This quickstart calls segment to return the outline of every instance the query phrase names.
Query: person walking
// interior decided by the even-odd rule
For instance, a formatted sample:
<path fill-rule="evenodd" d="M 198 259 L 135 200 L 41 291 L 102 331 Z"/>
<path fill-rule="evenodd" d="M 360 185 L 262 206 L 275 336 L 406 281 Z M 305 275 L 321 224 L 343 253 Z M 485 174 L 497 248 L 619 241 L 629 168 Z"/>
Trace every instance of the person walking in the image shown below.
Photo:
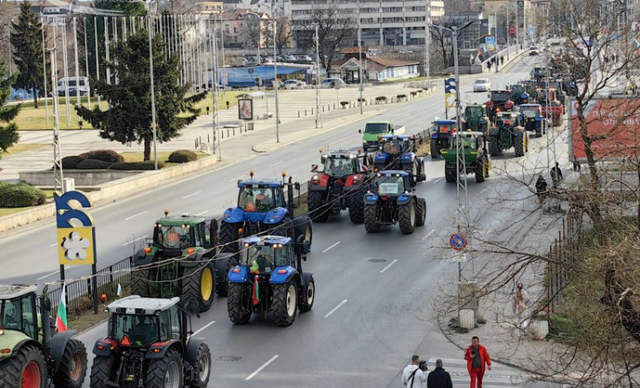
<path fill-rule="evenodd" d="M 560 163 L 556 162 L 554 167 L 551 169 L 550 173 L 553 185 L 553 188 L 556 189 L 559 185 L 563 179 L 562 172 L 560 168 L 559 169 L 559 164 Z"/>
<path fill-rule="evenodd" d="M 484 346 L 480 345 L 478 336 L 472 336 L 472 344 L 466 349 L 464 358 L 467 362 L 467 368 L 471 379 L 470 388 L 482 388 L 482 381 L 485 371 L 485 367 L 491 370 L 491 360 L 489 354 Z"/>
<path fill-rule="evenodd" d="M 413 355 L 410 364 L 405 367 L 402 374 L 402 381 L 403 385 L 409 388 L 417 388 L 422 387 L 423 383 L 427 380 L 423 370 L 419 366 L 421 362 L 419 355 Z M 422 364 L 425 365 L 425 363 Z"/>
<path fill-rule="evenodd" d="M 436 367 L 433 371 L 428 374 L 427 381 L 427 388 L 453 388 L 453 386 L 450 374 L 443 369 L 443 363 L 441 359 L 436 359 Z"/>
<path fill-rule="evenodd" d="M 503 65 L 504 63 L 504 56 L 501 56 L 500 59 L 500 64 Z"/>
<path fill-rule="evenodd" d="M 526 319 L 523 319 L 523 316 L 530 303 L 530 299 L 528 293 L 524 289 L 522 283 L 518 283 L 516 288 L 516 292 L 513 297 L 512 302 L 512 311 L 516 320 L 516 324 L 519 330 L 519 335 L 523 335 L 526 329 L 528 323 Z"/>

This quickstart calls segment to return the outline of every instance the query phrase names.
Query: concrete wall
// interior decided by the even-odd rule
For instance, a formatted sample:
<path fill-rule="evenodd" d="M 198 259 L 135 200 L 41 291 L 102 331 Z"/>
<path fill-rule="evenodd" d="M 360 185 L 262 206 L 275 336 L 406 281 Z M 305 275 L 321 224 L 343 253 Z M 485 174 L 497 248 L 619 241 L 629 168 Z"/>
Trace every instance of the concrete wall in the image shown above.
<path fill-rule="evenodd" d="M 73 178 L 76 186 L 98 186 L 112 181 L 136 176 L 144 171 L 130 171 L 108 170 L 93 170 L 77 171 L 79 170 L 70 171 L 64 170 L 64 178 Z M 55 178 L 52 169 L 45 171 L 19 172 L 19 179 L 33 186 L 55 186 Z"/>

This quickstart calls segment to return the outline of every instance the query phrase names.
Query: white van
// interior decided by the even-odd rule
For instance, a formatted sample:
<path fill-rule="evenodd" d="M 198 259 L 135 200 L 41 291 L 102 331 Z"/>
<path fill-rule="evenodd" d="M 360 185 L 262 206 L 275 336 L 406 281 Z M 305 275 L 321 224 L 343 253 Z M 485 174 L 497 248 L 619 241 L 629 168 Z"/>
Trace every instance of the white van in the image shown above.
<path fill-rule="evenodd" d="M 72 97 L 77 95 L 77 91 L 79 88 L 80 95 L 83 96 L 87 94 L 90 90 L 88 77 L 77 77 L 78 85 L 77 87 L 76 83 L 76 77 L 59 78 L 57 88 L 58 96 L 64 97 L 67 89 L 69 92 L 69 96 Z"/>

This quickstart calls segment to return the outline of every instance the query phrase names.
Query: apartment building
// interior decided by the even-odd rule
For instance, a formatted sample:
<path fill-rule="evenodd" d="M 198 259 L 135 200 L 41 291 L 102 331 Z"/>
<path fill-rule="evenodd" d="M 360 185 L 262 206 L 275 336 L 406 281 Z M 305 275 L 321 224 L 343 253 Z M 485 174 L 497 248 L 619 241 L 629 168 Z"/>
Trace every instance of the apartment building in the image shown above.
<path fill-rule="evenodd" d="M 300 29 L 302 25 L 308 21 L 316 8 L 329 7 L 339 7 L 344 15 L 354 16 L 359 14 L 362 45 L 412 45 L 425 44 L 425 27 L 427 23 L 427 14 L 435 22 L 444 15 L 444 1 L 431 0 L 291 0 L 291 10 L 292 28 L 294 32 L 294 41 L 296 28 Z M 429 12 L 426 11 L 429 4 Z"/>

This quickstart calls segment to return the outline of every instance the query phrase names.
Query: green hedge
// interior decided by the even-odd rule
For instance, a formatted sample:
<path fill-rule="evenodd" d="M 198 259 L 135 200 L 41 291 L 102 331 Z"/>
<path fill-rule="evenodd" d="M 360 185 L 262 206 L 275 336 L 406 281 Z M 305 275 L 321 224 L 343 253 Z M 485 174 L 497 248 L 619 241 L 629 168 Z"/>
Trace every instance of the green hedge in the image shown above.
<path fill-rule="evenodd" d="M 119 170 L 154 170 L 154 161 L 145 161 L 143 162 L 129 162 L 115 163 L 109 166 L 108 169 Z M 158 168 L 160 169 L 164 167 L 164 163 L 158 160 Z"/>
<path fill-rule="evenodd" d="M 68 156 L 63 158 L 62 159 L 62 168 L 65 169 L 77 169 L 80 162 L 84 160 L 82 157 L 78 156 Z"/>
<path fill-rule="evenodd" d="M 195 152 L 188 150 L 177 150 L 172 152 L 169 157 L 167 161 L 170 163 L 186 163 L 195 161 L 199 158 Z"/>
<path fill-rule="evenodd" d="M 100 160 L 94 159 L 85 159 L 87 160 L 83 160 L 77 164 L 77 169 L 88 170 L 98 170 L 107 169 L 111 163 L 108 163 Z"/>
<path fill-rule="evenodd" d="M 46 199 L 46 196 L 44 192 L 37 188 L 23 183 L 8 183 L 6 184 L 0 184 L 0 208 L 14 208 L 34 206 L 44 204 Z"/>
<path fill-rule="evenodd" d="M 79 157 L 83 159 L 91 159 L 98 160 L 109 163 L 107 164 L 125 162 L 124 157 L 118 153 L 112 150 L 93 150 L 95 151 L 90 151 L 80 154 Z"/>

